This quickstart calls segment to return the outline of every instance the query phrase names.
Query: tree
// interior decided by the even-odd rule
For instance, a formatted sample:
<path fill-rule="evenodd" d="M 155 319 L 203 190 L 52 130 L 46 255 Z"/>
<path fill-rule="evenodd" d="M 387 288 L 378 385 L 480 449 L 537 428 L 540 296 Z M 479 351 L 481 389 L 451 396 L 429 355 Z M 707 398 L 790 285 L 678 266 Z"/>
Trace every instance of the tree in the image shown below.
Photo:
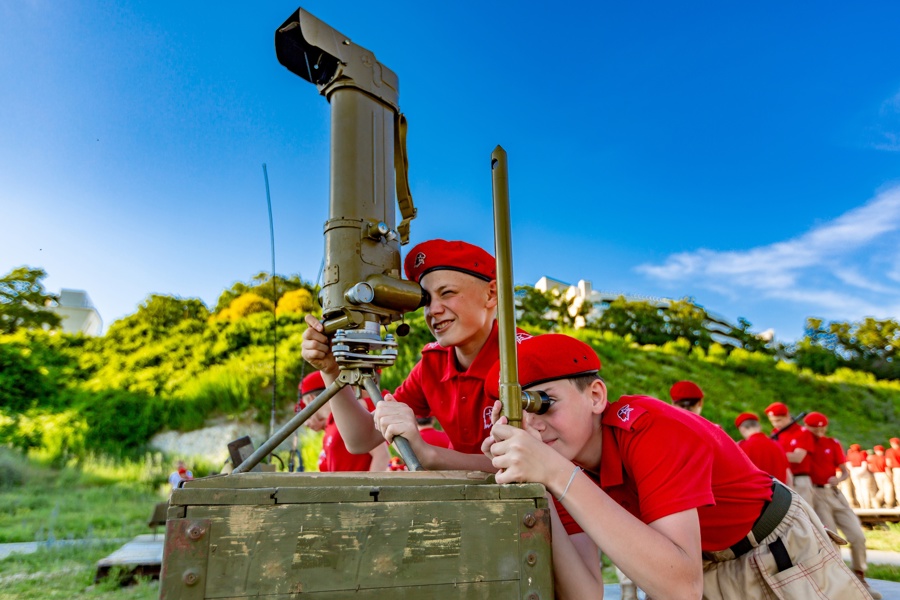
<path fill-rule="evenodd" d="M 254 313 L 263 312 L 271 313 L 273 310 L 273 305 L 271 301 L 252 292 L 247 292 L 234 299 L 227 308 L 219 312 L 217 319 L 224 320 L 236 321 Z"/>
<path fill-rule="evenodd" d="M 608 306 L 597 320 L 592 323 L 592 327 L 599 330 L 607 330 L 623 337 L 630 334 L 639 345 L 651 344 L 660 345 L 672 339 L 667 332 L 667 325 L 663 309 L 644 301 L 629 302 L 621 295 Z"/>
<path fill-rule="evenodd" d="M 531 286 L 516 286 L 514 295 L 518 324 L 546 329 L 552 329 L 555 324 L 554 320 L 547 315 L 553 308 L 553 296 L 548 292 L 543 292 Z"/>
<path fill-rule="evenodd" d="M 219 298 L 214 312 L 219 313 L 228 308 L 235 299 L 247 293 L 253 293 L 260 297 L 267 299 L 274 304 L 285 294 L 295 290 L 307 289 L 314 298 L 316 294 L 316 288 L 311 284 L 302 280 L 297 273 L 286 278 L 276 274 L 274 286 L 273 284 L 271 274 L 265 272 L 261 272 L 253 276 L 250 283 L 238 282 L 234 283 L 232 287 L 222 292 Z"/>
<path fill-rule="evenodd" d="M 43 269 L 24 266 L 12 270 L 0 280 L 0 333 L 12 333 L 21 328 L 40 328 L 46 326 L 53 328 L 59 327 L 61 317 L 47 308 L 48 304 L 52 304 L 58 301 L 58 296 L 46 292 L 41 281 L 47 275 Z"/>
<path fill-rule="evenodd" d="M 311 292 L 308 289 L 302 288 L 287 292 L 280 297 L 276 309 L 276 314 L 279 315 L 293 313 L 304 315 L 308 313 L 317 313 L 318 309 L 316 302 Z"/>
<path fill-rule="evenodd" d="M 705 309 L 698 306 L 686 299 L 671 302 L 663 314 L 666 321 L 666 332 L 671 340 L 682 338 L 687 339 L 692 345 L 708 349 L 712 342 L 711 333 L 707 325 L 709 316 Z"/>

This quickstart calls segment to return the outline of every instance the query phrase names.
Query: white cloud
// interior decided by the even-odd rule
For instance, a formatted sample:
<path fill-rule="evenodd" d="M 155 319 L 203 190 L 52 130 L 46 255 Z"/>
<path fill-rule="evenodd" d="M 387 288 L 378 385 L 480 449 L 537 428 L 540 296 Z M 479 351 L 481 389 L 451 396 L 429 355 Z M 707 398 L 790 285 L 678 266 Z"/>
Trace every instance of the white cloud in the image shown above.
<path fill-rule="evenodd" d="M 751 294 L 756 298 L 787 301 L 811 311 L 826 310 L 837 318 L 857 319 L 865 315 L 898 316 L 900 289 L 894 284 L 900 281 L 900 255 L 896 252 L 900 241 L 900 186 L 883 191 L 864 205 L 849 211 L 829 222 L 819 224 L 800 236 L 768 245 L 740 251 L 717 251 L 703 249 L 671 255 L 661 264 L 646 264 L 638 267 L 637 271 L 658 280 L 675 283 L 680 287 L 702 287 L 733 299 Z"/>
<path fill-rule="evenodd" d="M 871 128 L 875 138 L 871 145 L 876 149 L 894 152 L 900 151 L 900 91 L 897 94 L 883 102 L 880 107 L 877 120 L 872 128 Z"/>

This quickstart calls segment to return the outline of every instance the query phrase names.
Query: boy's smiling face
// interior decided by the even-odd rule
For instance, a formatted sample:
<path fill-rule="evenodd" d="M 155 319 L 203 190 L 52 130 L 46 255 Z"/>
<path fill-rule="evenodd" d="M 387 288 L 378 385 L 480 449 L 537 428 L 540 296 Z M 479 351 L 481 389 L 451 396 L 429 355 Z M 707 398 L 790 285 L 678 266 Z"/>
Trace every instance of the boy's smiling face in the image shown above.
<path fill-rule="evenodd" d="M 599 467 L 601 446 L 600 429 L 600 417 L 607 405 L 607 392 L 604 382 L 597 378 L 583 392 L 569 379 L 562 379 L 536 385 L 527 389 L 531 391 L 541 391 L 547 394 L 553 403 L 544 415 L 525 413 L 525 425 L 541 436 L 542 441 L 566 458 L 591 470 L 595 470 Z"/>
<path fill-rule="evenodd" d="M 485 282 L 473 276 L 457 271 L 444 269 L 430 272 L 421 278 L 421 284 L 431 297 L 424 310 L 426 322 L 437 342 L 444 347 L 464 347 L 478 338 L 485 328 L 492 324 L 497 303 L 495 282 Z"/>

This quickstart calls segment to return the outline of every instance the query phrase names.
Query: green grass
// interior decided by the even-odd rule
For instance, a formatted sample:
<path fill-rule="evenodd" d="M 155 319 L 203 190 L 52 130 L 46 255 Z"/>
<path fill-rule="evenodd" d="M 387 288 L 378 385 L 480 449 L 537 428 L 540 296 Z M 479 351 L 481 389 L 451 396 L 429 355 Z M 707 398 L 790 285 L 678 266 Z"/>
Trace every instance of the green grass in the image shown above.
<path fill-rule="evenodd" d="M 48 468 L 33 460 L 27 460 L 0 448 L 0 460 L 6 473 L 12 472 L 18 475 L 10 485 L 0 485 L 0 543 L 72 539 L 113 539 L 129 538 L 148 531 L 146 523 L 155 503 L 165 500 L 165 495 L 157 491 L 151 491 L 147 483 L 120 478 L 135 468 L 114 468 L 104 461 L 93 461 L 94 469 L 68 467 L 61 469 Z"/>
<path fill-rule="evenodd" d="M 889 581 L 900 582 L 900 567 L 897 566 L 885 565 L 870 564 L 866 573 L 866 577 L 870 579 L 876 579 Z"/>
<path fill-rule="evenodd" d="M 0 561 L 0 600 L 90 599 L 101 600 L 155 600 L 158 596 L 159 585 L 157 581 L 141 580 L 134 586 L 122 587 L 112 578 L 94 584 L 96 562 L 119 547 L 119 543 L 99 542 L 91 545 L 58 547 L 40 550 L 32 554 L 14 554 Z"/>

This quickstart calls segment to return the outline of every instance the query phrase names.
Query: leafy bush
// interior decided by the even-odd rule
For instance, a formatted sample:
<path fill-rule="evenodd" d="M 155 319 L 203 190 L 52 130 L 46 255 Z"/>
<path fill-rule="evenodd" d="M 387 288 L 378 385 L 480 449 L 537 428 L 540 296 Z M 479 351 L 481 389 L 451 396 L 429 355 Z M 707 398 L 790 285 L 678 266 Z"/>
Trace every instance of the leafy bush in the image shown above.
<path fill-rule="evenodd" d="M 21 486 L 25 480 L 25 466 L 22 460 L 7 449 L 0 448 L 0 490 L 8 489 Z"/>

